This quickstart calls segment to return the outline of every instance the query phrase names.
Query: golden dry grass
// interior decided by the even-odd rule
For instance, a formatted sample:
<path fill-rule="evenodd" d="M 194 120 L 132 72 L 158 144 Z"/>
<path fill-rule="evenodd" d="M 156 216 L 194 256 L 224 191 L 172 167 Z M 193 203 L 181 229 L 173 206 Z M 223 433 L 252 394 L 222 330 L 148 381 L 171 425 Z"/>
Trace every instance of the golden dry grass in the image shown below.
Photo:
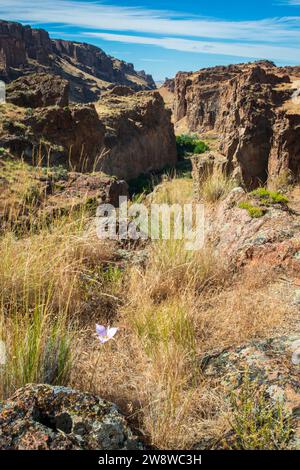
<path fill-rule="evenodd" d="M 187 252 L 181 240 L 157 240 L 147 247 L 148 260 L 145 266 L 133 266 L 128 264 L 124 273 L 114 259 L 115 246 L 98 240 L 86 213 L 74 213 L 53 223 L 36 233 L 29 232 L 18 239 L 13 232 L 6 232 L 0 239 L 0 326 L 1 336 L 8 346 L 9 360 L 2 372 L 2 398 L 29 381 L 45 381 L 67 385 L 86 391 L 91 391 L 120 405 L 132 426 L 140 431 L 151 445 L 164 449 L 191 448 L 204 437 L 219 438 L 228 428 L 228 406 L 222 396 L 222 390 L 216 389 L 203 377 L 199 365 L 202 356 L 229 346 L 234 346 L 255 338 L 265 336 L 283 324 L 288 312 L 274 279 L 266 269 L 255 269 L 237 277 L 215 255 L 210 246 L 195 252 Z M 175 202 L 189 196 L 190 182 L 184 183 L 179 180 L 167 181 L 157 194 L 160 201 Z M 114 341 L 100 345 L 94 331 L 96 322 L 120 327 Z M 184 196 L 179 194 L 182 187 Z"/>

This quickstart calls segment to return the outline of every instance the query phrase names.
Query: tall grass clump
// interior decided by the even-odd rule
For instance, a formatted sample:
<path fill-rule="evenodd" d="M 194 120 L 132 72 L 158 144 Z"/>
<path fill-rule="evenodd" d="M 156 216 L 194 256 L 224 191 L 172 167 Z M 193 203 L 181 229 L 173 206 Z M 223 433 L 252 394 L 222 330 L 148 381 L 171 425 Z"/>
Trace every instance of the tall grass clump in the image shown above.
<path fill-rule="evenodd" d="M 22 237 L 16 235 L 14 231 L 7 231 L 0 239 L 0 337 L 6 344 L 8 359 L 2 371 L 2 397 L 7 396 L 17 388 L 29 382 L 41 382 L 61 384 L 68 384 L 73 363 L 75 338 L 80 332 L 79 324 L 81 315 L 86 309 L 91 296 L 96 303 L 96 292 L 98 293 L 99 305 L 102 294 L 114 273 L 98 273 L 94 268 L 109 255 L 109 250 L 105 252 L 103 246 L 96 236 L 89 233 L 89 220 L 87 214 L 76 212 L 53 222 L 51 226 L 43 228 L 37 233 L 30 231 Z M 90 291 L 83 287 L 83 279 L 91 279 L 98 285 L 90 287 Z"/>
<path fill-rule="evenodd" d="M 214 203 L 223 198 L 235 187 L 235 183 L 231 178 L 220 171 L 215 172 L 206 176 L 205 176 L 201 184 L 200 193 L 204 201 L 210 203 Z"/>
<path fill-rule="evenodd" d="M 128 274 L 128 302 L 123 309 L 122 321 L 131 330 L 144 357 L 143 361 L 144 365 L 140 379 L 144 384 L 140 397 L 142 404 L 141 416 L 142 426 L 149 434 L 152 444 L 164 448 L 174 448 L 191 443 L 191 432 L 186 428 L 194 419 L 195 410 L 200 404 L 194 397 L 199 391 L 201 379 L 199 365 L 197 359 L 197 320 L 194 305 L 194 296 L 215 280 L 220 274 L 221 269 L 209 250 L 201 252 L 190 252 L 184 249 L 183 240 L 159 240 L 154 242 L 150 250 L 148 263 L 144 270 L 132 268 Z"/>

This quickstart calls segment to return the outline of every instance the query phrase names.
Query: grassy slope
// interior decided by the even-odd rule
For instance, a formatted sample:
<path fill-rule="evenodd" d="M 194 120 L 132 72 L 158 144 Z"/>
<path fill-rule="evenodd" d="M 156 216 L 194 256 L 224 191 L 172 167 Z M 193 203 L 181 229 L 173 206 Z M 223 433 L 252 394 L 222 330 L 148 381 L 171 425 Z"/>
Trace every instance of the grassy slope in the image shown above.
<path fill-rule="evenodd" d="M 18 387 L 28 382 L 44 382 L 69 384 L 79 389 L 90 390 L 118 403 L 151 444 L 161 448 L 178 448 L 191 447 L 204 436 L 219 437 L 229 428 L 229 408 L 222 398 L 222 391 L 203 380 L 198 364 L 201 357 L 209 352 L 240 344 L 250 339 L 269 335 L 275 324 L 279 327 L 288 313 L 284 302 L 274 295 L 273 279 L 263 269 L 254 275 L 250 272 L 237 279 L 231 279 L 231 275 L 208 247 L 198 252 L 186 252 L 181 241 L 154 241 L 147 247 L 148 259 L 146 267 L 120 264 L 115 245 L 97 240 L 88 212 L 72 213 L 35 233 L 30 232 L 18 238 L 12 229 L 2 235 L 0 241 L 0 320 L 1 336 L 8 345 L 8 364 L 2 371 L 2 397 L 8 396 Z M 172 178 L 166 176 L 150 198 L 152 202 L 183 203 L 192 199 L 192 181 L 188 178 Z M 95 322 L 120 326 L 116 340 L 101 347 L 94 335 Z"/>

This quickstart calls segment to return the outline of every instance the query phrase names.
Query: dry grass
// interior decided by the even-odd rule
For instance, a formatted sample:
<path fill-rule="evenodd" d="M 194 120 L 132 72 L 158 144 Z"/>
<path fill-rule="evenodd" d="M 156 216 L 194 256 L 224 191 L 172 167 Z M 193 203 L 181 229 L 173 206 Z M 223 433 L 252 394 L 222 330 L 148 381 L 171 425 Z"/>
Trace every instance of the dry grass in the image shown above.
<path fill-rule="evenodd" d="M 227 196 L 229 193 L 236 185 L 232 179 L 224 174 L 223 172 L 219 171 L 215 171 L 215 172 L 206 176 L 203 180 L 201 184 L 200 193 L 204 201 L 208 203 L 214 203 L 223 198 Z"/>
<path fill-rule="evenodd" d="M 114 246 L 98 241 L 86 213 L 74 213 L 55 222 L 37 233 L 28 232 L 24 237 L 17 238 L 13 232 L 7 232 L 0 239 L 0 332 L 8 347 L 9 360 L 2 372 L 1 396 L 7 396 L 16 388 L 30 381 L 44 381 L 74 386 L 79 389 L 96 393 L 119 404 L 126 414 L 132 426 L 138 428 L 152 446 L 165 449 L 190 448 L 205 437 L 219 438 L 228 428 L 228 405 L 222 396 L 222 391 L 214 388 L 200 372 L 199 361 L 202 356 L 270 333 L 275 323 L 279 328 L 288 313 L 274 284 L 275 280 L 266 269 L 250 271 L 235 279 L 209 247 L 193 252 L 186 251 L 181 240 L 154 241 L 148 249 L 148 261 L 144 268 L 128 265 L 124 273 L 114 261 Z M 119 326 L 120 330 L 113 341 L 101 346 L 94 334 L 95 322 Z M 182 183 L 177 179 L 159 190 L 158 197 L 163 201 L 177 202 Z"/>
<path fill-rule="evenodd" d="M 104 306 L 102 297 L 105 281 L 102 272 L 95 272 L 94 266 L 108 261 L 111 257 L 110 246 L 102 243 L 88 231 L 89 221 L 84 214 L 75 213 L 63 218 L 37 233 L 30 232 L 23 238 L 17 237 L 14 231 L 6 232 L 0 239 L 0 335 L 7 345 L 8 353 L 8 362 L 2 371 L 1 396 L 7 396 L 16 388 L 30 382 L 67 383 L 71 368 L 73 355 L 72 346 L 86 310 L 86 304 L 97 299 L 98 308 Z"/>
<path fill-rule="evenodd" d="M 82 377 L 88 366 L 87 380 L 80 381 L 80 388 L 90 386 L 92 390 L 118 403 L 128 415 L 133 425 L 139 428 L 152 445 L 165 449 L 190 448 L 205 437 L 219 438 L 228 428 L 229 405 L 222 397 L 222 390 L 213 388 L 211 383 L 200 373 L 199 358 L 227 347 L 233 347 L 254 339 L 268 335 L 283 324 L 287 315 L 286 303 L 280 301 L 281 295 L 274 279 L 264 267 L 247 271 L 239 278 L 229 283 L 230 275 L 225 266 L 220 266 L 210 250 L 188 255 L 184 250 L 175 249 L 172 242 L 155 242 L 151 249 L 148 263 L 145 269 L 130 268 L 126 276 L 126 301 L 118 320 L 121 330 L 115 342 L 101 349 L 95 341 L 76 373 L 76 377 Z"/>

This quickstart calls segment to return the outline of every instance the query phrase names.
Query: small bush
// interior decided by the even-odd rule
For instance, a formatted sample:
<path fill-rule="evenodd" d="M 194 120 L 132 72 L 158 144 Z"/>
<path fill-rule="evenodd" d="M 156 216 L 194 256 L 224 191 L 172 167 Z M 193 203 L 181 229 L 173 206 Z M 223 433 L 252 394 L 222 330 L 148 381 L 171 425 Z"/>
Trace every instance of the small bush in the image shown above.
<path fill-rule="evenodd" d="M 185 135 L 181 135 L 176 137 L 176 140 L 178 156 L 182 158 L 188 153 L 193 154 L 201 154 L 208 150 L 208 147 L 205 142 L 202 141 L 198 139 L 194 136 Z"/>
<path fill-rule="evenodd" d="M 287 197 L 278 192 L 276 192 L 270 191 L 265 188 L 258 188 L 250 193 L 250 195 L 260 200 L 260 202 L 266 205 L 278 204 L 282 204 L 284 205 L 288 203 L 289 201 Z"/>
<path fill-rule="evenodd" d="M 265 212 L 262 208 L 255 206 L 250 203 L 246 202 L 241 202 L 238 207 L 241 209 L 247 210 L 252 219 L 253 218 L 258 218 L 262 217 L 265 213 Z"/>
<path fill-rule="evenodd" d="M 251 382 L 247 372 L 244 377 L 243 382 L 238 393 L 233 393 L 231 400 L 233 411 L 233 419 L 231 424 L 234 432 L 235 438 L 232 447 L 239 450 L 276 450 L 285 448 L 291 436 L 292 432 L 290 417 L 280 402 L 273 403 L 268 399 L 266 389 L 259 389 L 256 381 Z"/>

